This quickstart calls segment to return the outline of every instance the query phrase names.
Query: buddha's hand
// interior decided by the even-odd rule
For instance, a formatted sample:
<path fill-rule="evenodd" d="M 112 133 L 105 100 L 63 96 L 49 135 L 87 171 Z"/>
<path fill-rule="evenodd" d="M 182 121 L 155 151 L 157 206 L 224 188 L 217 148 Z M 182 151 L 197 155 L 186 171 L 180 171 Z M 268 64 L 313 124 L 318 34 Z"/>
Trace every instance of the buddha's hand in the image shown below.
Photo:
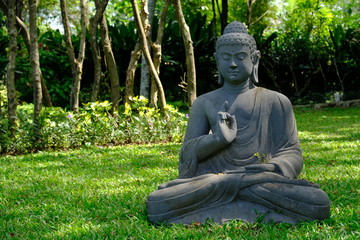
<path fill-rule="evenodd" d="M 260 172 L 280 172 L 279 168 L 278 166 L 274 164 L 269 163 L 267 164 L 257 164 L 246 166 L 245 167 L 246 171 L 249 172 L 255 172 L 253 173 Z"/>
<path fill-rule="evenodd" d="M 228 113 L 228 103 L 229 102 L 225 101 L 221 108 L 221 109 L 218 113 L 218 119 L 217 128 L 215 133 L 218 141 L 220 144 L 224 144 L 228 145 L 229 144 L 235 139 L 237 132 L 237 125 L 235 116 Z"/>

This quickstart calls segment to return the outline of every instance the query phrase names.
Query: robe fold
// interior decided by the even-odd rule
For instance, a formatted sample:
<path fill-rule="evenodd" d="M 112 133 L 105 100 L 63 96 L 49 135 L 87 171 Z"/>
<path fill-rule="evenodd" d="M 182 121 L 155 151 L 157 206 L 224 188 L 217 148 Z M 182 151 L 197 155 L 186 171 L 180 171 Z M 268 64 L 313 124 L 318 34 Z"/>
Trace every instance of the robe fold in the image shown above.
<path fill-rule="evenodd" d="M 197 125 L 210 127 L 203 127 L 203 133 L 192 136 L 186 136 L 180 153 L 179 170 L 179 178 L 161 186 L 158 190 L 149 195 L 146 203 L 150 221 L 154 222 L 163 221 L 168 221 L 172 222 L 198 212 L 202 212 L 226 205 L 241 199 L 268 207 L 275 210 L 281 210 L 300 219 L 312 219 L 312 216 L 302 216 L 301 211 L 292 211 L 291 206 L 298 206 L 312 205 L 309 209 L 319 207 L 326 212 L 329 207 L 328 198 L 318 187 L 304 180 L 297 180 L 303 165 L 302 155 L 297 134 L 296 123 L 290 101 L 282 94 L 262 88 L 249 89 L 248 94 L 252 94 L 253 98 L 250 116 L 243 115 L 240 108 L 242 102 L 247 100 L 243 96 L 239 95 L 230 106 L 228 112 L 236 117 L 237 125 L 237 137 L 230 145 L 202 161 L 197 160 L 197 148 L 200 141 L 214 130 L 208 116 L 214 115 L 219 109 L 215 109 L 223 99 L 213 97 L 219 95 L 216 91 L 200 96 L 194 103 L 190 116 L 189 123 L 191 130 Z M 243 172 L 245 166 L 266 163 L 275 164 L 280 173 L 269 172 L 258 174 Z M 318 205 L 311 200 L 302 197 L 308 193 L 315 195 L 322 195 L 322 199 Z M 284 188 L 284 201 L 281 200 L 282 196 L 271 189 Z M 289 199 L 287 192 L 299 192 L 298 196 Z M 240 171 L 232 174 L 222 174 L 227 171 Z M 276 185 L 262 185 L 270 182 Z M 233 211 L 242 211 L 240 208 Z M 280 205 L 276 203 L 280 200 Z"/>
<path fill-rule="evenodd" d="M 226 170 L 237 170 L 238 168 L 253 164 L 264 162 L 276 164 L 280 169 L 283 175 L 290 178 L 296 178 L 299 174 L 303 165 L 302 155 L 297 134 L 296 124 L 290 101 L 282 94 L 262 88 L 256 88 L 249 91 L 254 91 L 255 97 L 255 101 L 252 109 L 251 118 L 245 125 L 238 127 L 237 136 L 233 143 L 230 146 L 214 155 L 205 161 L 198 163 L 196 156 L 197 143 L 201 140 L 202 136 L 184 142 L 180 155 L 179 174 L 179 178 L 187 178 L 209 173 L 220 173 Z M 238 101 L 243 100 L 238 97 L 229 109 L 229 113 L 235 115 L 238 122 L 242 122 L 242 116 L 237 113 Z M 205 105 L 212 105 L 206 94 L 200 101 Z"/>

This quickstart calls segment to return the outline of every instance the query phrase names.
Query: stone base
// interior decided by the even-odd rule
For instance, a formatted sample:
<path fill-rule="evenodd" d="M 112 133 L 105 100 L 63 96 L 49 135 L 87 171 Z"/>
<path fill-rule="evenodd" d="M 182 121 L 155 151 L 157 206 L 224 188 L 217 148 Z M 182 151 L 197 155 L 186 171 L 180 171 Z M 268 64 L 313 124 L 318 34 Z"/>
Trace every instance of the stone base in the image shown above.
<path fill-rule="evenodd" d="M 190 214 L 186 216 L 174 219 L 168 221 L 168 223 L 181 224 L 191 224 L 195 222 L 202 223 L 209 219 L 218 224 L 222 224 L 234 219 L 238 220 L 242 220 L 251 223 L 255 222 L 259 219 L 261 219 L 265 222 L 269 222 L 271 221 L 276 223 L 281 222 L 293 224 L 297 223 L 300 219 L 293 218 L 273 211 L 263 206 L 240 200 L 221 206 L 205 210 Z"/>

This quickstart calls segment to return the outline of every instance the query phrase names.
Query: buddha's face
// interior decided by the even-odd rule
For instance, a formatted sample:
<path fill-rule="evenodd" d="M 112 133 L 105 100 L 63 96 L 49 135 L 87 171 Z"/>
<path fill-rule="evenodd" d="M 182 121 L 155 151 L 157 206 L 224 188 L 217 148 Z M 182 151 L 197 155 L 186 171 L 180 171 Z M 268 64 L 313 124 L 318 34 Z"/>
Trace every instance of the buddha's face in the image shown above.
<path fill-rule="evenodd" d="M 254 65 L 251 59 L 250 48 L 247 46 L 238 44 L 240 45 L 230 46 L 225 45 L 219 47 L 215 55 L 219 70 L 219 72 L 222 76 L 226 82 L 236 85 L 242 84 L 248 80 L 253 70 Z"/>

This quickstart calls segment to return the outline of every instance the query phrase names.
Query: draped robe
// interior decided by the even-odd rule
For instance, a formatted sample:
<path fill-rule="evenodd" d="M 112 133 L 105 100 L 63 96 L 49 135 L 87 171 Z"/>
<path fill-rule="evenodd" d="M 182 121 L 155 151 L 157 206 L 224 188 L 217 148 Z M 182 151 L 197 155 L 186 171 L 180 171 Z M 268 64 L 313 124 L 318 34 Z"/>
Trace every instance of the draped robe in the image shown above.
<path fill-rule="evenodd" d="M 235 98 L 227 111 L 237 119 L 237 135 L 234 141 L 227 147 L 201 161 L 197 160 L 197 147 L 200 141 L 210 133 L 215 131 L 214 126 L 216 120 L 210 116 L 216 116 L 220 105 L 226 98 L 219 89 L 201 96 L 194 103 L 190 116 L 186 137 L 180 154 L 179 171 L 179 178 L 161 186 L 147 198 L 147 206 L 150 222 L 165 221 L 176 222 L 176 219 L 181 219 L 197 212 L 203 213 L 209 210 L 230 204 L 239 200 L 243 200 L 275 210 L 279 210 L 296 219 L 322 219 L 328 217 L 329 207 L 329 201 L 327 195 L 315 184 L 302 180 L 297 180 L 303 165 L 303 161 L 297 134 L 296 124 L 290 101 L 282 94 L 262 88 L 253 88 Z M 245 170 L 245 166 L 264 163 L 273 164 L 278 168 L 278 173 L 268 172 L 258 173 Z M 244 210 L 242 206 L 232 210 L 239 212 Z M 246 113 L 242 110 L 245 104 L 247 108 Z"/>

